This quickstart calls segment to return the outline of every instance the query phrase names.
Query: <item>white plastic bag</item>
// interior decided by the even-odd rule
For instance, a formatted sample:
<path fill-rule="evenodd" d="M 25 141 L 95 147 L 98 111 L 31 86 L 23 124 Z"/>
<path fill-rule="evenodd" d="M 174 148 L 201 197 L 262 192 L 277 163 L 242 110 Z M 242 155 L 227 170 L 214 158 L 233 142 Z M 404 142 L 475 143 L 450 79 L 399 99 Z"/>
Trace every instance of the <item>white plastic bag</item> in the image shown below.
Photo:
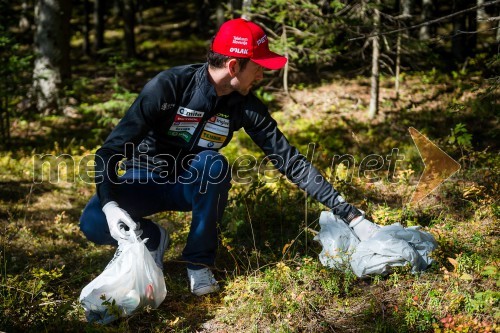
<path fill-rule="evenodd" d="M 313 239 L 317 241 L 324 247 L 319 255 L 319 259 L 323 265 L 341 270 L 345 270 L 349 265 L 351 256 L 359 242 L 359 240 L 345 222 L 331 212 L 323 211 L 320 216 L 319 225 L 320 223 L 321 230 Z"/>
<path fill-rule="evenodd" d="M 429 255 L 437 247 L 437 243 L 431 234 L 420 230 L 416 227 L 404 228 L 398 223 L 388 226 L 383 226 L 369 239 L 360 241 L 352 230 L 342 219 L 330 212 L 322 211 L 319 222 L 321 229 L 314 239 L 324 247 L 319 255 L 320 262 L 325 266 L 345 271 L 350 266 L 356 276 L 361 277 L 378 274 L 386 274 L 390 272 L 392 267 L 410 264 L 413 272 L 425 270 L 433 261 Z"/>
<path fill-rule="evenodd" d="M 431 251 L 437 248 L 437 243 L 431 234 L 420 230 L 419 227 L 411 227 L 405 228 L 398 223 L 387 226 L 383 226 L 374 236 L 369 239 L 359 243 L 351 259 L 351 266 L 355 274 L 359 277 L 363 277 L 375 274 L 385 274 L 390 273 L 392 267 L 410 264 L 414 273 L 425 270 L 433 261 L 429 256 Z"/>
<path fill-rule="evenodd" d="M 144 244 L 148 239 L 140 241 L 135 237 L 131 237 L 132 241 L 120 241 L 114 257 L 100 275 L 83 288 L 79 299 L 84 309 L 88 321 L 106 324 L 118 318 L 127 316 L 136 310 L 148 305 L 156 309 L 166 297 L 166 288 L 163 273 L 156 263 Z"/>

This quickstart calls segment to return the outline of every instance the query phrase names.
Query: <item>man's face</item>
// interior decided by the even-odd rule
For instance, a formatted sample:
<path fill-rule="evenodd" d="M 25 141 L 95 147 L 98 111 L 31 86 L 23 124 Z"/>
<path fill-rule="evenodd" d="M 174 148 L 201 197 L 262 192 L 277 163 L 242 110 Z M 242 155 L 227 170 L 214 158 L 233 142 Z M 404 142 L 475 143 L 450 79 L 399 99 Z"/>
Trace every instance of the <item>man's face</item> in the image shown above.
<path fill-rule="evenodd" d="M 239 70 L 235 77 L 231 81 L 231 85 L 233 89 L 243 95 L 247 95 L 250 91 L 254 85 L 256 85 L 259 81 L 263 79 L 263 74 L 264 68 L 261 66 L 251 61 L 249 61 L 243 70 Z"/>

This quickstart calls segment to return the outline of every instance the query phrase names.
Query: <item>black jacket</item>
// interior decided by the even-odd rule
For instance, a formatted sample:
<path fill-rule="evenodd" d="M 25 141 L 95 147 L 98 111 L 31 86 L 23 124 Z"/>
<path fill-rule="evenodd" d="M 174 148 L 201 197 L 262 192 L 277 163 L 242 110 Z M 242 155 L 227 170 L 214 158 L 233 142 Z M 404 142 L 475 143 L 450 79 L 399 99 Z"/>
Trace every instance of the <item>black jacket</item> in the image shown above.
<path fill-rule="evenodd" d="M 235 92 L 225 96 L 217 97 L 214 87 L 208 80 L 208 64 L 197 64 L 172 68 L 160 73 L 147 83 L 138 97 L 122 119 L 96 153 L 96 178 L 97 190 L 102 206 L 115 199 L 113 183 L 117 180 L 115 169 L 119 161 L 125 158 L 124 168 L 143 167 L 161 173 L 171 173 L 172 168 L 181 166 L 184 157 L 207 149 L 218 150 L 229 143 L 234 131 L 244 128 L 252 139 L 274 163 L 277 169 L 290 180 L 329 208 L 339 205 L 339 194 L 307 160 L 295 147 L 291 146 L 262 102 L 251 93 L 245 96 Z"/>

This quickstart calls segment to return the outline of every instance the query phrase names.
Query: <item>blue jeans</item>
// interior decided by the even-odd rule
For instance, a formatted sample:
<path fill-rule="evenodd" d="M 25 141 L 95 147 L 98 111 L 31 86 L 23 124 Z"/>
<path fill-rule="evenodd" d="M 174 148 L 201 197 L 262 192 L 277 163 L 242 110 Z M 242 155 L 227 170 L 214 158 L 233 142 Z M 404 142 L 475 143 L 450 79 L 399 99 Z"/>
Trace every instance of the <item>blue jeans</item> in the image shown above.
<path fill-rule="evenodd" d="M 152 214 L 164 211 L 192 211 L 192 219 L 187 242 L 182 254 L 190 269 L 200 269 L 206 265 L 210 266 L 214 265 L 218 240 L 217 223 L 221 218 L 227 202 L 228 193 L 231 186 L 231 177 L 228 163 L 224 156 L 214 151 L 206 150 L 195 155 L 188 168 L 179 171 L 175 178 L 169 181 L 158 174 L 145 169 L 130 169 L 118 179 L 120 184 L 116 186 L 116 201 L 121 208 L 127 211 L 134 221 L 139 222 L 143 233 L 142 238 L 149 238 L 146 244 L 149 250 L 154 250 L 159 246 L 160 236 L 158 226 L 145 217 Z M 84 209 L 80 221 L 80 228 L 87 238 L 97 244 L 117 245 L 117 241 L 111 237 L 105 216 L 101 208 L 101 204 L 98 197 L 94 195 Z"/>

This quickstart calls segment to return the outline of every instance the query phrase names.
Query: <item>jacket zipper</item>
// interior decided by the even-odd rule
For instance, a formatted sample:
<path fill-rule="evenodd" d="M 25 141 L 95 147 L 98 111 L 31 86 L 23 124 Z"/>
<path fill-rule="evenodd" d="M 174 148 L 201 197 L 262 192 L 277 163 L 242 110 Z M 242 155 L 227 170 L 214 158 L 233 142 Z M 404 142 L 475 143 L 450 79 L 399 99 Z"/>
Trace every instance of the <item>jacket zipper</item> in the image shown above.
<path fill-rule="evenodd" d="M 205 126 L 208 121 L 209 120 L 205 120 L 201 123 L 201 127 L 199 127 L 199 129 L 195 137 L 194 138 L 193 143 L 190 148 L 191 151 L 194 147 L 196 143 L 200 137 L 203 130 Z"/>
<path fill-rule="evenodd" d="M 199 139 L 204 128 L 209 119 L 217 114 L 217 107 L 219 103 L 219 100 L 216 100 L 214 106 L 209 108 L 210 112 L 208 113 L 208 117 L 205 118 L 201 124 L 201 127 L 199 127 L 199 130 L 195 138 L 194 139 L 193 143 L 191 146 L 190 150 L 192 150 Z"/>

